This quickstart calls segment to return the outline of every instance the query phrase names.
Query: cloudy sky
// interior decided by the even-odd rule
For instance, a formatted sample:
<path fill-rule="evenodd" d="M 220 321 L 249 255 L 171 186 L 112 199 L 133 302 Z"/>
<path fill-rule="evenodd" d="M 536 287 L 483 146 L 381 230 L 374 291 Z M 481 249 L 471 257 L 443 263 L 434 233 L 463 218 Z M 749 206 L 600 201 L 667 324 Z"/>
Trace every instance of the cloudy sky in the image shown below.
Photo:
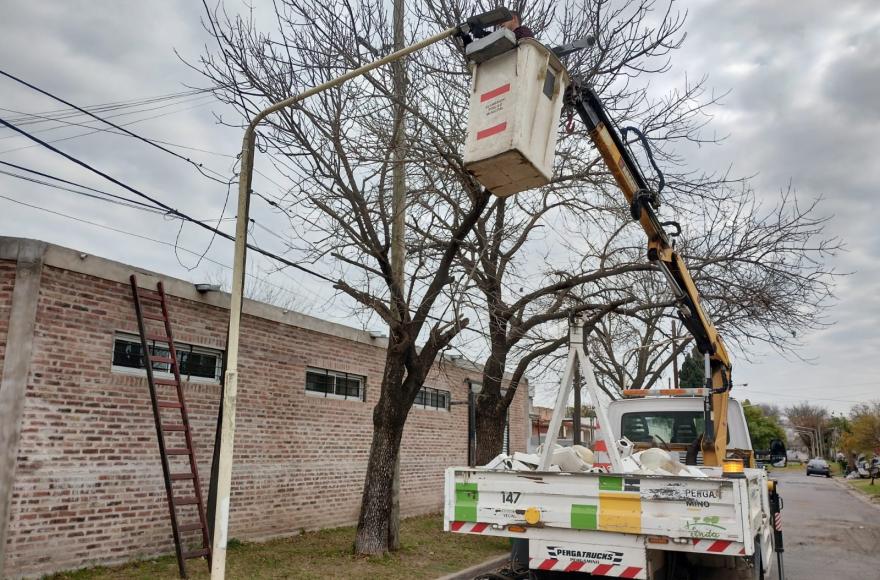
<path fill-rule="evenodd" d="M 766 353 L 736 367 L 737 397 L 785 405 L 807 398 L 841 412 L 853 403 L 880 397 L 880 372 L 871 365 L 880 348 L 880 301 L 876 263 L 880 255 L 880 240 L 873 213 L 880 166 L 874 159 L 880 145 L 880 14 L 870 2 L 779 2 L 697 0 L 678 3 L 688 14 L 686 43 L 676 56 L 670 82 L 709 75 L 709 86 L 719 92 L 730 91 L 711 126 L 727 138 L 723 145 L 689 152 L 692 166 L 710 169 L 731 167 L 739 174 L 756 174 L 753 184 L 768 200 L 791 182 L 804 201 L 823 196 L 822 211 L 833 216 L 828 232 L 844 239 L 848 250 L 832 262 L 839 271 L 853 273 L 838 282 L 838 301 L 828 315 L 835 325 L 806 337 L 802 354 L 810 363 Z M 179 94 L 206 83 L 180 60 L 195 61 L 210 40 L 201 28 L 201 2 L 157 1 L 80 1 L 9 2 L 0 21 L 0 68 L 80 105 L 109 105 L 103 114 L 147 137 L 171 143 L 167 147 L 203 165 L 213 175 L 229 175 L 242 138 L 239 131 L 218 126 L 215 116 L 231 114 L 203 94 Z M 0 175 L 1 234 L 36 238 L 198 282 L 228 276 L 232 244 L 179 224 L 161 215 L 151 214 Z M 223 213 L 227 187 L 204 177 L 185 162 L 129 138 L 79 126 L 39 123 L 22 115 L 59 110 L 59 104 L 0 77 L 0 118 L 28 123 L 23 128 L 129 184 L 199 219 L 218 221 L 231 232 L 235 193 Z M 0 159 L 113 193 L 125 192 L 5 129 L 0 132 Z M 323 318 L 345 320 L 348 312 L 326 301 L 331 293 L 326 285 L 287 271 L 275 272 L 268 261 L 254 260 L 254 272 L 267 286 L 290 297 L 297 308 Z M 285 224 L 268 205 L 255 199 L 253 239 L 260 245 L 281 251 Z M 271 192 L 281 188 L 258 175 L 253 187 Z M 90 126 L 98 124 L 78 116 L 67 120 Z M 271 180 L 271 168 L 260 166 Z M 179 233 L 177 255 L 172 246 Z"/>

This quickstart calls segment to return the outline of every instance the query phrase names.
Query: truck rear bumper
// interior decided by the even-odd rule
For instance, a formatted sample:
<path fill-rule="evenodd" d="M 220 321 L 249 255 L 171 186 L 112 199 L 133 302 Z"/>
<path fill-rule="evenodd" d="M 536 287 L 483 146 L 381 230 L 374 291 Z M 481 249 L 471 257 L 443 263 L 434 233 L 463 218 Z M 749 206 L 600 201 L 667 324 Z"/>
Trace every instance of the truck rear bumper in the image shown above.
<path fill-rule="evenodd" d="M 625 536 L 620 536 L 617 540 L 624 540 L 613 544 L 604 544 L 600 547 L 593 548 L 581 542 L 570 542 L 546 540 L 534 540 L 529 542 L 529 565 L 530 569 L 587 573 L 599 576 L 638 579 L 647 579 L 647 554 L 643 545 L 637 545 Z"/>

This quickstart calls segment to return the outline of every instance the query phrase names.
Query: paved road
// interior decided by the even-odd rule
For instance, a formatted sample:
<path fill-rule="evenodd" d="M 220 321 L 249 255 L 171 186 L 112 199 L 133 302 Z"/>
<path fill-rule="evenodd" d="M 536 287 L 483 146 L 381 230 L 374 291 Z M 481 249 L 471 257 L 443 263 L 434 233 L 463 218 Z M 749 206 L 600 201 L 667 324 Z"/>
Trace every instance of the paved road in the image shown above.
<path fill-rule="evenodd" d="M 785 549 L 786 580 L 880 580 L 880 508 L 867 504 L 841 487 L 840 483 L 821 477 L 807 477 L 801 472 L 777 471 L 771 475 L 780 483 L 779 490 L 784 502 L 783 521 Z M 768 579 L 776 580 L 776 566 Z"/>

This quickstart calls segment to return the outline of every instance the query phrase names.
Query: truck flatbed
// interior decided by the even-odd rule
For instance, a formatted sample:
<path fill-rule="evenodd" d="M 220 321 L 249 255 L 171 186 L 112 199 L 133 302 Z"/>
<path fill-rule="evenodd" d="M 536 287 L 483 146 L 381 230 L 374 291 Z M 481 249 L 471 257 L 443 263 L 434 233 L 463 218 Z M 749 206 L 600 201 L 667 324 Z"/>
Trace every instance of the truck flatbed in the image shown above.
<path fill-rule="evenodd" d="M 721 468 L 703 468 L 707 478 L 651 475 L 517 471 L 496 471 L 483 468 L 449 468 L 446 473 L 445 530 L 457 533 L 481 534 L 529 539 L 531 569 L 574 571 L 628 578 L 648 578 L 652 550 L 749 557 L 756 552 L 756 539 L 769 545 L 771 531 L 763 515 L 769 511 L 766 473 L 759 469 L 745 469 L 744 477 L 736 479 L 721 477 Z M 768 550 L 762 554 L 769 569 Z"/>

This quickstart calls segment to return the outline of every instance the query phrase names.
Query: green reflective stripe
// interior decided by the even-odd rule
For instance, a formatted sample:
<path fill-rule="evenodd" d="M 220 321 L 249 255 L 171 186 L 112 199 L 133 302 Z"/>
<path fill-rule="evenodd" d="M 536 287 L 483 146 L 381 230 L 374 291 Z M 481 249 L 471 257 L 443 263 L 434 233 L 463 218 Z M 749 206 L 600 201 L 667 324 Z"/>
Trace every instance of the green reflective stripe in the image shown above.
<path fill-rule="evenodd" d="M 597 506 L 593 505 L 587 505 L 571 504 L 571 528 L 576 529 L 597 530 Z"/>
<path fill-rule="evenodd" d="M 476 483 L 461 483 L 457 482 L 455 492 L 455 521 L 477 522 L 477 505 L 479 494 Z"/>
<path fill-rule="evenodd" d="M 599 476 L 599 491 L 624 491 L 623 477 L 612 476 Z"/>

